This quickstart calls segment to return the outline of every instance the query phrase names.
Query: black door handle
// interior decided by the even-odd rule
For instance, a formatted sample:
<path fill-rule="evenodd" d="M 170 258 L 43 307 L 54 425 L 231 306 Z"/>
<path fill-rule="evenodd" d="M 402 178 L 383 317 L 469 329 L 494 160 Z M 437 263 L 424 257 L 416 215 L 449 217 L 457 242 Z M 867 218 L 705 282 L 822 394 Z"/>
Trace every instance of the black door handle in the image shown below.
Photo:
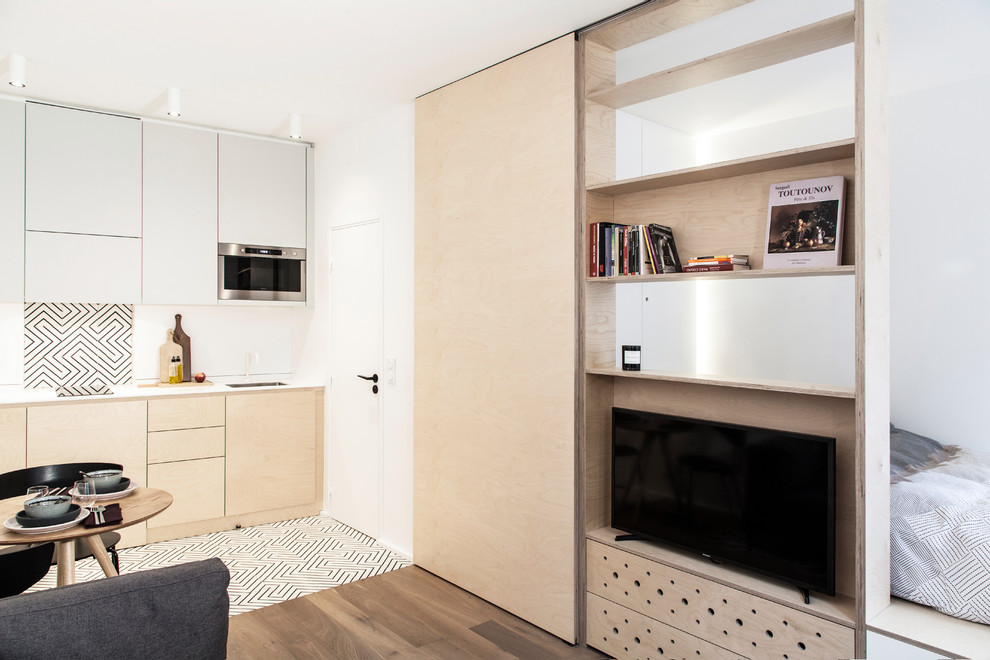
<path fill-rule="evenodd" d="M 369 380 L 375 383 L 377 383 L 380 377 L 376 374 L 371 375 L 373 376 L 369 376 L 357 375 L 357 377 L 358 377 L 365 380 Z"/>

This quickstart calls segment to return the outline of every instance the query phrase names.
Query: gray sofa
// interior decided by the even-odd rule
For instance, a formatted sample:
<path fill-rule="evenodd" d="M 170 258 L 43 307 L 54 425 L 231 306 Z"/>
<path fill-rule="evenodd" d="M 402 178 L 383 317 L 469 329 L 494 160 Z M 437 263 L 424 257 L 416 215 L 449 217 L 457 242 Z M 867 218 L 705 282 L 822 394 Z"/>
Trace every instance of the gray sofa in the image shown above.
<path fill-rule="evenodd" d="M 229 572 L 222 560 L 214 558 L 175 566 L 138 572 L 0 599 L 0 659 L 60 658 L 67 659 L 98 658 L 102 660 L 122 658 L 162 659 L 193 658 L 225 658 L 229 615 Z"/>

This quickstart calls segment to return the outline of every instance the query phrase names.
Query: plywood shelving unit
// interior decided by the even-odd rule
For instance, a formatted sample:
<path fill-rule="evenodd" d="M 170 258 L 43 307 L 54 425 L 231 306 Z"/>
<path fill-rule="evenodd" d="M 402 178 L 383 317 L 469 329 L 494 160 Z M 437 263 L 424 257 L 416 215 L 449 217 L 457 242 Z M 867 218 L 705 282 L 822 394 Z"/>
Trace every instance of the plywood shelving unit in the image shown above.
<path fill-rule="evenodd" d="M 868 454 L 884 454 L 887 406 L 886 386 L 886 353 L 870 354 L 887 329 L 886 297 L 886 134 L 880 125 L 887 109 L 884 96 L 863 91 L 879 82 L 885 38 L 885 7 L 856 0 L 856 10 L 616 85 L 616 52 L 745 4 L 745 0 L 684 0 L 649 4 L 580 34 L 583 146 L 582 255 L 587 255 L 590 223 L 663 224 L 673 228 L 681 257 L 718 251 L 750 255 L 751 271 L 703 274 L 700 278 L 753 280 L 800 277 L 853 277 L 856 281 L 856 386 L 653 372 L 623 372 L 616 364 L 616 284 L 628 282 L 674 282 L 699 279 L 699 274 L 590 278 L 587 262 L 580 277 L 584 312 L 579 321 L 585 379 L 579 397 L 582 484 L 586 548 L 584 571 L 588 592 L 582 623 L 588 645 L 620 657 L 659 657 L 665 644 L 681 655 L 689 644 L 691 657 L 864 657 L 867 608 L 882 608 L 884 577 L 877 558 L 885 550 L 873 529 L 887 531 L 886 502 L 868 509 L 863 494 L 867 488 L 882 488 L 877 473 L 863 467 Z M 616 406 L 836 437 L 837 541 L 836 598 L 816 595 L 806 606 L 792 587 L 740 570 L 719 566 L 646 542 L 616 543 L 609 525 L 610 411 Z M 856 135 L 851 138 L 616 181 L 616 110 L 639 103 L 850 43 L 856 48 Z M 848 181 L 841 266 L 801 270 L 762 270 L 768 188 L 774 182 L 842 174 Z M 662 604 L 654 597 L 636 597 L 639 588 L 658 577 L 690 585 L 681 602 Z M 756 623 L 743 634 L 737 621 Z"/>

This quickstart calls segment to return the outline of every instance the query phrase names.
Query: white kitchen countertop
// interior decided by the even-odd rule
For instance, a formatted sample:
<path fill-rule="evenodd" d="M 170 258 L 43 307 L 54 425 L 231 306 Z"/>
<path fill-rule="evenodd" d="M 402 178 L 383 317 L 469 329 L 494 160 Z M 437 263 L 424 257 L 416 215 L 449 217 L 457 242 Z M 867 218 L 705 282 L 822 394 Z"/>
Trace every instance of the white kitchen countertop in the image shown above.
<path fill-rule="evenodd" d="M 41 403 L 96 402 L 106 400 L 156 398 L 162 396 L 189 396 L 215 394 L 231 395 L 262 391 L 322 388 L 326 384 L 313 378 L 305 379 L 296 378 L 290 374 L 256 374 L 247 379 L 242 376 L 227 376 L 207 379 L 210 384 L 155 386 L 156 380 L 139 381 L 126 385 L 111 385 L 112 394 L 100 395 L 58 397 L 54 389 L 28 389 L 12 385 L 0 386 L 0 406 L 19 405 Z M 256 382 L 271 382 L 269 381 L 285 382 L 284 386 L 248 387 L 236 388 L 228 387 L 227 383 Z"/>

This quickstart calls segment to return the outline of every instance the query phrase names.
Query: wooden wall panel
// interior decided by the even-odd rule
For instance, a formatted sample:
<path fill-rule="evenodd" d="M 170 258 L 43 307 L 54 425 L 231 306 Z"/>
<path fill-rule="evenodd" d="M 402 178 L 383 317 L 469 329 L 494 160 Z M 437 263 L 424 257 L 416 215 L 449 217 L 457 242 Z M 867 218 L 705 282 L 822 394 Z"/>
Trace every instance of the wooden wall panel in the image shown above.
<path fill-rule="evenodd" d="M 568 35 L 417 99 L 416 108 L 414 561 L 424 568 L 565 639 L 575 641 L 576 580 L 575 523 L 575 250 L 577 245 L 575 209 L 575 40 Z"/>

